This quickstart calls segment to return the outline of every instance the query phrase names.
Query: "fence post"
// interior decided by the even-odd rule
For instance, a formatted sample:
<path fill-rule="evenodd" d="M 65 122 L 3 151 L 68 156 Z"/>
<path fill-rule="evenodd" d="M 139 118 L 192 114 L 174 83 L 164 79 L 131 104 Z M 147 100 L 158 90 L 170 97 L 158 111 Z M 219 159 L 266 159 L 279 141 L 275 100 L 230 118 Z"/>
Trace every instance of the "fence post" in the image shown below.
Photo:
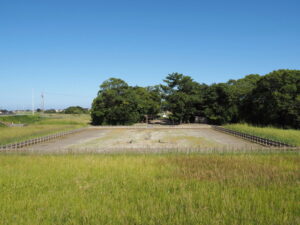
<path fill-rule="evenodd" d="M 248 135 L 248 134 L 236 131 L 221 127 L 217 126 L 212 126 L 212 128 L 221 132 L 232 134 L 233 136 L 237 136 L 242 138 L 253 142 L 256 143 L 266 146 L 283 147 L 295 147 L 291 145 L 290 145 L 280 142 L 270 140 L 265 138 L 261 138 L 253 135 Z"/>

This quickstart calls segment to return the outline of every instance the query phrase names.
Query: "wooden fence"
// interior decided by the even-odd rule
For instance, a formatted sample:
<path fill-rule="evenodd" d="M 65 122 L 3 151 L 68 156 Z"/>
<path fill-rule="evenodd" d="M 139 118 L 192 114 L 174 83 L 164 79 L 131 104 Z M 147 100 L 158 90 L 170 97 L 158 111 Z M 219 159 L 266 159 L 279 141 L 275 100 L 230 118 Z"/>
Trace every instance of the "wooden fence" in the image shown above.
<path fill-rule="evenodd" d="M 120 125 L 112 126 L 96 126 L 89 128 L 92 129 L 198 129 L 207 128 L 211 128 L 211 125 L 204 125 L 200 124 L 202 125 L 133 125 L 129 126 L 125 125 L 124 126 Z"/>
<path fill-rule="evenodd" d="M 214 129 L 218 131 L 233 135 L 244 139 L 264 146 L 276 147 L 280 148 L 293 147 L 296 147 L 288 144 L 259 137 L 240 132 L 235 131 L 225 128 L 218 126 L 210 126 Z M 0 151 L 3 150 L 17 149 L 22 148 L 36 144 L 44 142 L 63 137 L 67 135 L 73 134 L 81 131 L 87 129 L 85 128 L 81 128 L 79 129 L 62 132 L 46 136 L 36 138 L 21 142 L 4 145 L 0 145 Z M 97 129 L 101 128 L 105 129 L 110 128 L 143 128 L 141 129 L 148 128 L 157 128 L 157 126 L 107 126 L 103 126 L 101 127 L 97 127 Z M 190 129 L 197 129 L 197 127 L 191 126 L 182 127 L 174 126 L 161 126 L 160 128 L 164 129 L 167 128 Z"/>
<path fill-rule="evenodd" d="M 17 149 L 29 146 L 40 143 L 63 137 L 67 135 L 73 134 L 81 131 L 87 128 L 81 128 L 76 130 L 66 131 L 62 132 L 46 136 L 36 138 L 28 140 L 21 142 L 9 144 L 4 145 L 0 145 L 0 151 L 3 150 Z"/>
<path fill-rule="evenodd" d="M 218 126 L 212 126 L 212 128 L 218 131 L 219 131 L 236 136 L 249 141 L 262 145 L 272 147 L 277 147 L 281 148 L 288 147 L 296 147 L 285 143 L 280 142 L 271 140 L 270 139 L 262 138 L 257 136 L 251 135 L 244 133 L 232 130 Z"/>

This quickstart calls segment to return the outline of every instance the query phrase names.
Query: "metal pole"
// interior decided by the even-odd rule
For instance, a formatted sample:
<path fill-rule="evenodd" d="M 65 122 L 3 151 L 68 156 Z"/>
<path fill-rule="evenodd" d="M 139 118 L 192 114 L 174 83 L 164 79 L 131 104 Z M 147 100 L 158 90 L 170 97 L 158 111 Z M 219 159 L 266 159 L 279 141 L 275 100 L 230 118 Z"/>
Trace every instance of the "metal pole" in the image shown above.
<path fill-rule="evenodd" d="M 44 114 L 44 93 L 42 91 L 41 95 L 42 101 L 42 111 Z"/>
<path fill-rule="evenodd" d="M 34 89 L 32 89 L 32 115 L 34 115 Z"/>

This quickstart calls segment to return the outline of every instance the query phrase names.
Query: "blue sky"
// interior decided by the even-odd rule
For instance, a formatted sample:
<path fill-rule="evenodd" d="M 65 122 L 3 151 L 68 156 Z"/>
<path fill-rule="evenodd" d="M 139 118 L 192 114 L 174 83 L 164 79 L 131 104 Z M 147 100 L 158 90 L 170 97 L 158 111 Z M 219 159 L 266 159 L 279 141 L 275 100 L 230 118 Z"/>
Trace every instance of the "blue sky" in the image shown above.
<path fill-rule="evenodd" d="M 75 0 L 0 0 L 0 108 L 15 109 L 31 108 L 31 93 L 34 88 L 36 106 L 40 107 L 40 92 L 45 92 L 46 108 L 63 108 L 73 104 L 89 107 L 98 90 L 99 85 L 110 77 L 120 77 L 130 84 L 143 86 L 158 84 L 170 73 L 177 72 L 192 76 L 196 81 L 203 83 L 223 82 L 229 79 L 236 79 L 252 73 L 264 74 L 280 68 L 293 69 L 300 69 L 300 1 L 285 0 L 277 1 L 261 0 L 241 1 L 223 0 L 199 1 L 183 0 L 120 1 L 112 0 L 107 1 Z"/>

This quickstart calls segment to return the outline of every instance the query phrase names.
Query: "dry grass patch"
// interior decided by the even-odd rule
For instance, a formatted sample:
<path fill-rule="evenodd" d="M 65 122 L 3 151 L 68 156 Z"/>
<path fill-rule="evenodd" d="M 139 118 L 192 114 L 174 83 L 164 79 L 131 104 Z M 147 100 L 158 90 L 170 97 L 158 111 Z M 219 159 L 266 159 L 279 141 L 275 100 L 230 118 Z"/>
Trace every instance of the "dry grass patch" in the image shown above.
<path fill-rule="evenodd" d="M 284 184 L 291 181 L 296 180 L 300 182 L 300 158 L 271 156 L 262 156 L 258 157 L 254 155 L 234 156 L 220 156 L 196 156 L 176 157 L 171 159 L 171 162 L 177 166 L 176 173 L 179 177 L 186 179 L 195 179 L 203 181 L 230 182 L 235 184 L 247 182 L 249 184 L 264 184 L 269 183 Z"/>
<path fill-rule="evenodd" d="M 299 212 L 300 208 L 299 171 L 299 155 L 213 155 L 196 155 L 192 156 L 180 155 L 69 155 L 10 155 L 0 154 L 0 217 L 1 225 L 21 224 L 43 224 L 47 225 L 60 224 L 75 224 L 149 225 L 160 224 L 185 225 L 206 224 L 224 225 L 281 224 L 294 225 L 300 222 Z"/>
<path fill-rule="evenodd" d="M 214 142 L 208 140 L 202 137 L 191 136 L 187 135 L 181 135 L 177 136 L 166 136 L 162 139 L 167 143 L 171 143 L 170 144 L 186 146 L 193 147 L 214 147 L 221 146 L 221 145 Z"/>

